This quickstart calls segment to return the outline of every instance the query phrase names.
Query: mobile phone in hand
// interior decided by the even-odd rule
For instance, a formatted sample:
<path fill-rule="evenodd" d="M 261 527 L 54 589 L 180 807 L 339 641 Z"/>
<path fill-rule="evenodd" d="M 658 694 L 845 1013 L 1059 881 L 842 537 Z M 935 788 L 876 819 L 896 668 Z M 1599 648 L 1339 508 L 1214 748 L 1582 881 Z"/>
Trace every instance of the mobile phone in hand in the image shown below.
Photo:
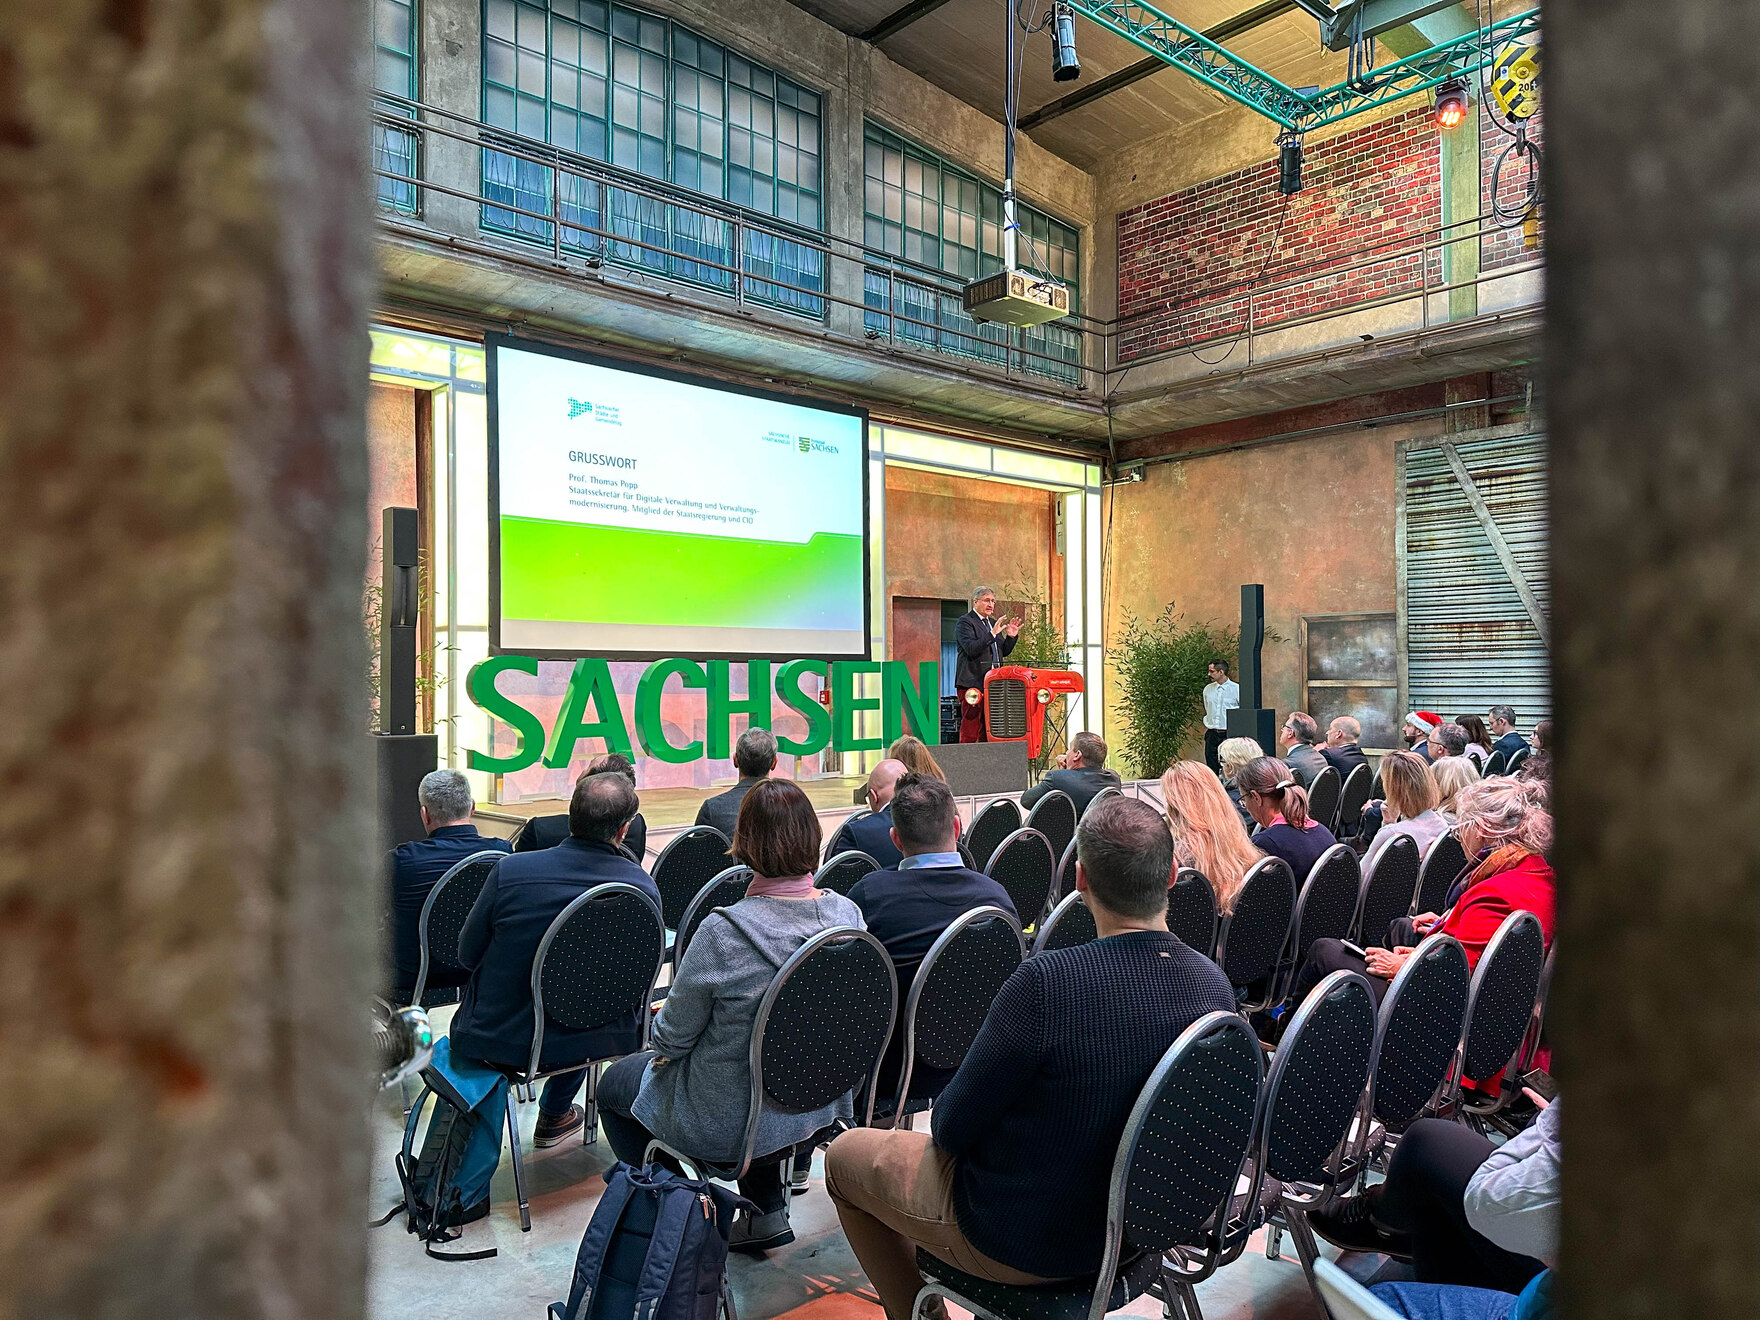
<path fill-rule="evenodd" d="M 1339 941 L 1345 949 L 1360 958 L 1366 959 L 1366 951 L 1357 945 L 1347 940 Z"/>
<path fill-rule="evenodd" d="M 1558 1083 L 1547 1071 L 1536 1069 L 1521 1077 L 1521 1087 L 1532 1090 L 1549 1103 L 1556 1099 L 1558 1092 Z"/>

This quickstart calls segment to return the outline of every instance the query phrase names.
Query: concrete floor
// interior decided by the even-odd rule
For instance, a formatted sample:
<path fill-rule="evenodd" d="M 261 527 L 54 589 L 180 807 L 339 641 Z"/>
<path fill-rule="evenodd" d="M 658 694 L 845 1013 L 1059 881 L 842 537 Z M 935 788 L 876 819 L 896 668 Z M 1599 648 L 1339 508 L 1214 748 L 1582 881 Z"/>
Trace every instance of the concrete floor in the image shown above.
<path fill-rule="evenodd" d="M 565 1300 L 578 1244 L 603 1188 L 601 1175 L 613 1160 L 607 1145 L 568 1144 L 534 1155 L 528 1146 L 537 1105 L 520 1105 L 533 1226 L 529 1235 L 520 1231 L 510 1167 L 505 1156 L 493 1184 L 491 1217 L 468 1227 L 450 1250 L 498 1247 L 499 1256 L 476 1262 L 432 1261 L 399 1221 L 369 1231 L 369 1314 L 376 1320 L 541 1320 L 548 1303 Z M 797 1241 L 760 1259 L 732 1256 L 729 1265 L 741 1320 L 881 1320 L 882 1313 L 840 1229 L 816 1161 L 811 1192 L 794 1200 L 792 1219 Z M 1262 1232 L 1242 1258 L 1197 1287 L 1206 1320 L 1311 1320 L 1320 1315 L 1285 1237 L 1283 1261 L 1265 1259 Z M 375 1217 L 400 1199 L 393 1161 L 401 1136 L 401 1113 L 395 1091 L 376 1105 L 372 1205 Z M 1146 1296 L 1119 1314 L 1160 1320 L 1160 1302 Z"/>

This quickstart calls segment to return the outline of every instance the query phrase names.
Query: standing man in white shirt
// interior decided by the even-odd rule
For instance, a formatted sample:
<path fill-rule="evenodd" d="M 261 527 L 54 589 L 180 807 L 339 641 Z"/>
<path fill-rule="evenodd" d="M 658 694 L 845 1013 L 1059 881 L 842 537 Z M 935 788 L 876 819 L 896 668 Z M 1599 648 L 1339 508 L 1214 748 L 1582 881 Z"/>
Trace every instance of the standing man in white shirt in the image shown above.
<path fill-rule="evenodd" d="M 1239 708 L 1239 685 L 1231 679 L 1228 662 L 1221 658 L 1213 658 L 1208 666 L 1209 683 L 1203 688 L 1205 740 L 1205 761 L 1210 768 L 1220 774 L 1219 747 L 1227 736 L 1227 710 Z"/>

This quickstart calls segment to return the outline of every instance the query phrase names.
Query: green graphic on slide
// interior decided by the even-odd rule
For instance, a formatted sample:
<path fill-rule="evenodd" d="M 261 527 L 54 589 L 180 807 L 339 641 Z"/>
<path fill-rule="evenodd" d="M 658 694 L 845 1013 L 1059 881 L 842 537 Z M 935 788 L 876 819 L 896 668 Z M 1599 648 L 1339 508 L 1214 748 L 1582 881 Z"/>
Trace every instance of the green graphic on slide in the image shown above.
<path fill-rule="evenodd" d="M 805 544 L 734 538 L 710 534 L 619 529 L 504 515 L 500 524 L 502 618 L 649 625 L 862 629 L 862 539 L 854 535 L 817 533 Z"/>

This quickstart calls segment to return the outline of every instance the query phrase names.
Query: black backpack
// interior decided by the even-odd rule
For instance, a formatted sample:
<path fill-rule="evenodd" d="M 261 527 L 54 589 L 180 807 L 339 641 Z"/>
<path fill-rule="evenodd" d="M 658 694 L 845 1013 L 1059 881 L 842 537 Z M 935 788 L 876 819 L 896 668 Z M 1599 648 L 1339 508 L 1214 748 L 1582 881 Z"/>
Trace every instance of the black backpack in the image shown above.
<path fill-rule="evenodd" d="M 751 1212 L 755 1207 L 724 1187 L 678 1174 L 654 1163 L 639 1171 L 619 1163 L 607 1175 L 607 1186 L 580 1245 L 568 1301 L 548 1307 L 549 1320 L 712 1320 L 721 1305 L 733 1213 L 741 1207 Z"/>

